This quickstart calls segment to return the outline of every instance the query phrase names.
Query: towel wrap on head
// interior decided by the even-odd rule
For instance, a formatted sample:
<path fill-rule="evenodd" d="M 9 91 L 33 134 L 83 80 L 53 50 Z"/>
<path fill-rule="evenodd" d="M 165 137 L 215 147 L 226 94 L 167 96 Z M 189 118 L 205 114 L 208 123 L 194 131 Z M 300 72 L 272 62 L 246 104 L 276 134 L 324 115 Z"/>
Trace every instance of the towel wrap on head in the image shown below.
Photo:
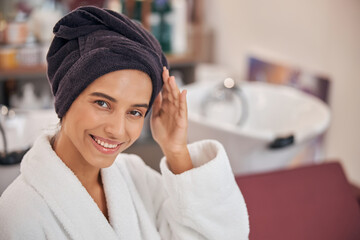
<path fill-rule="evenodd" d="M 160 45 L 153 35 L 142 27 L 142 26 L 123 15 L 110 10 L 90 6 L 78 8 L 66 15 L 58 21 L 53 30 L 55 35 L 47 54 L 48 69 L 47 74 L 55 100 L 55 111 L 60 119 L 66 114 L 72 103 L 83 90 L 96 79 L 108 73 L 119 70 L 128 69 L 134 69 L 142 71 L 149 75 L 151 79 L 153 88 L 151 98 L 149 104 L 149 110 L 155 98 L 161 90 L 163 84 L 162 77 L 163 66 L 169 67 L 167 61 L 161 49 Z"/>

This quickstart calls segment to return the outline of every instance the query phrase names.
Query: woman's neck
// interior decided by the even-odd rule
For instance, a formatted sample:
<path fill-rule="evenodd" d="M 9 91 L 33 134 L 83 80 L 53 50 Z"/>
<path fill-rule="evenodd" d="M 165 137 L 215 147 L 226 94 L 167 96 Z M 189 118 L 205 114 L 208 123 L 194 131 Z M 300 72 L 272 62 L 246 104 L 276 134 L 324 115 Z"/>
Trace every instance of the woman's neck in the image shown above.
<path fill-rule="evenodd" d="M 69 168 L 70 168 L 77 177 L 84 187 L 88 190 L 98 186 L 102 185 L 100 173 L 100 169 L 93 166 L 88 163 L 68 138 L 59 131 L 53 138 L 51 141 L 52 147 L 53 149 L 59 157 L 65 164 Z"/>
<path fill-rule="evenodd" d="M 104 215 L 109 222 L 109 217 L 107 207 L 105 195 L 100 173 L 100 169 L 93 166 L 88 163 L 73 144 L 66 136 L 66 134 L 61 134 L 60 130 L 59 133 L 55 135 L 51 141 L 52 147 L 61 160 L 70 168 L 77 177 L 86 190 L 96 203 Z"/>

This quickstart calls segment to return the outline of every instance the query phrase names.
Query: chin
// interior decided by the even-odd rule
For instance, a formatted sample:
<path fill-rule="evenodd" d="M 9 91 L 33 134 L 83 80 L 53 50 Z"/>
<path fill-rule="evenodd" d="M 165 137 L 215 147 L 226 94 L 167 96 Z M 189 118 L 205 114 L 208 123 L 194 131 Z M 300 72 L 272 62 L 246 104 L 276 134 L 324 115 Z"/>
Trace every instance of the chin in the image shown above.
<path fill-rule="evenodd" d="M 101 168 L 107 168 L 111 166 L 115 161 L 115 158 L 114 161 L 111 162 L 106 164 L 101 164 L 103 165 L 99 167 Z"/>
<path fill-rule="evenodd" d="M 89 163 L 93 166 L 97 168 L 107 168 L 111 166 L 115 161 L 116 160 L 116 156 L 112 157 L 114 158 L 108 158 L 110 157 L 104 158 L 99 157 L 95 159 L 94 158 L 92 162 L 90 159 Z"/>

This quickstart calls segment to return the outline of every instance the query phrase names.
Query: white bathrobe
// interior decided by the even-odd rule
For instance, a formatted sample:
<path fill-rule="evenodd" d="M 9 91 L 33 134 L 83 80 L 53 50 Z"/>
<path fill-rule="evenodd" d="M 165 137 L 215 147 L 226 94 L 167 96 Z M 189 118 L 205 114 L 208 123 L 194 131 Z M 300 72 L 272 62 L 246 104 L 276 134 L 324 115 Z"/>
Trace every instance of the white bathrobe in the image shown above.
<path fill-rule="evenodd" d="M 188 145 L 190 153 L 195 168 L 178 175 L 173 174 L 169 169 L 165 157 L 160 162 L 161 175 L 149 167 L 136 155 L 120 154 L 112 166 L 108 168 L 101 169 L 101 174 L 106 197 L 109 216 L 108 222 L 96 204 L 75 175 L 58 157 L 51 147 L 49 141 L 50 137 L 44 134 L 37 139 L 33 147 L 25 156 L 21 164 L 21 174 L 7 189 L 0 198 L 0 240 L 24 239 L 29 240 L 56 239 L 113 240 L 117 239 L 126 240 L 133 240 L 182 239 L 187 240 L 198 239 L 235 240 L 248 239 L 249 229 L 249 223 L 247 210 L 243 197 L 235 181 L 224 149 L 218 141 L 206 140 Z"/>

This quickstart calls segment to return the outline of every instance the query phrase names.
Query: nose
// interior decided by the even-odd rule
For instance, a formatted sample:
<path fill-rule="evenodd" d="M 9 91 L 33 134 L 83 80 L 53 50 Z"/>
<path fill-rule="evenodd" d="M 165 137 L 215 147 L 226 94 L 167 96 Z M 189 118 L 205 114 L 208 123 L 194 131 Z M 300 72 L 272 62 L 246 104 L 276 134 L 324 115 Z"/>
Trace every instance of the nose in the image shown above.
<path fill-rule="evenodd" d="M 109 138 L 115 139 L 118 140 L 123 140 L 126 133 L 126 127 L 125 114 L 113 114 L 112 116 L 108 118 L 106 123 L 105 130 L 105 131 Z"/>

